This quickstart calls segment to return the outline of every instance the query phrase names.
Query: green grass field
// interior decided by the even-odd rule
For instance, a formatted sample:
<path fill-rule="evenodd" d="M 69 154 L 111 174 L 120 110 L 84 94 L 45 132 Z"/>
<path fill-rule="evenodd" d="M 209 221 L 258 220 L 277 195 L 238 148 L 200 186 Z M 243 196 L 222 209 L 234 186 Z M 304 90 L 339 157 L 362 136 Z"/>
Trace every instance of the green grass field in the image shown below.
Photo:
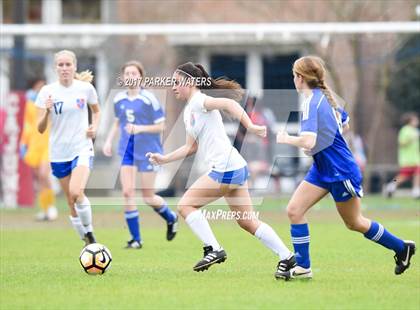
<path fill-rule="evenodd" d="M 13 210 L 1 210 L 0 269 L 0 309 L 146 309 L 150 308 L 259 309 L 420 309 L 420 254 L 413 256 L 411 268 L 401 276 L 393 275 L 393 253 L 346 229 L 342 223 L 329 200 L 325 200 L 310 212 L 311 248 L 314 277 L 311 281 L 276 281 L 273 276 L 278 259 L 253 237 L 244 232 L 232 221 L 210 222 L 216 235 L 228 254 L 228 260 L 223 264 L 214 266 L 204 273 L 194 273 L 191 268 L 202 255 L 201 245 L 182 220 L 178 237 L 172 243 L 165 240 L 165 224 L 156 214 L 144 206 L 140 208 L 142 216 L 142 235 L 146 245 L 140 250 L 123 250 L 128 235 L 122 214 L 117 206 L 95 207 L 94 216 L 97 239 L 111 250 L 113 257 L 112 268 L 104 276 L 90 276 L 84 273 L 78 262 L 78 257 L 82 244 L 70 226 L 63 202 L 60 201 L 60 219 L 52 223 L 38 223 L 33 220 L 34 210 L 25 209 Z M 365 214 L 384 224 L 389 230 L 402 237 L 420 242 L 419 203 L 407 198 L 389 201 L 375 196 L 364 200 Z M 269 199 L 259 208 L 261 219 L 271 224 L 290 247 L 289 227 L 284 208 L 286 200 Z"/>

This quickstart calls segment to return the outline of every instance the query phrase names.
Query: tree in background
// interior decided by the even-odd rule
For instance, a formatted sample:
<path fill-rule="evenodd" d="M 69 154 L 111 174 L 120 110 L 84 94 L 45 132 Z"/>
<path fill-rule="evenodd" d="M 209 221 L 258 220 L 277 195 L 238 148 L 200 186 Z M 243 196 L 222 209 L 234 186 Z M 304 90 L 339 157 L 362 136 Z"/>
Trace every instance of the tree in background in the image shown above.
<path fill-rule="evenodd" d="M 417 86 L 420 85 L 420 34 L 416 34 L 409 37 L 407 40 L 397 52 L 395 56 L 395 67 L 391 75 L 391 80 L 387 90 L 387 96 L 389 101 L 397 110 L 401 114 L 405 112 L 414 111 L 420 111 L 420 88 Z"/>

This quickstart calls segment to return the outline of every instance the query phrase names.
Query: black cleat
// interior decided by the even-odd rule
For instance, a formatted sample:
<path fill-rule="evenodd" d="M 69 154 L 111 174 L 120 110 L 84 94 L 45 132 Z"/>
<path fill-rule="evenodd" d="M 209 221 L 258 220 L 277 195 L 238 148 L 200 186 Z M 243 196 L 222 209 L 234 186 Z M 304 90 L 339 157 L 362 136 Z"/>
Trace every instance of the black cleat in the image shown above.
<path fill-rule="evenodd" d="M 177 233 L 178 229 L 178 216 L 176 216 L 175 221 L 172 223 L 168 223 L 167 226 L 167 232 L 166 237 L 168 241 L 170 241 L 174 239 Z"/>
<path fill-rule="evenodd" d="M 130 240 L 129 242 L 128 240 L 126 247 L 124 248 L 129 249 L 141 249 L 142 247 L 142 243 L 136 240 Z"/>
<path fill-rule="evenodd" d="M 290 270 L 296 266 L 296 262 L 294 254 L 292 254 L 287 258 L 279 261 L 278 266 L 277 264 L 277 269 L 274 275 L 277 280 L 281 279 L 288 280 L 291 278 Z"/>
<path fill-rule="evenodd" d="M 404 250 L 400 253 L 395 255 L 394 257 L 396 265 L 395 270 L 395 274 L 398 275 L 402 274 L 405 270 L 409 268 L 410 264 L 411 257 L 415 254 L 416 247 L 414 241 L 406 240 L 404 242 Z"/>
<path fill-rule="evenodd" d="M 84 239 L 85 243 L 85 247 L 86 246 L 90 244 L 96 243 L 96 240 L 92 232 L 87 232 L 85 235 Z"/>
<path fill-rule="evenodd" d="M 227 258 L 226 252 L 222 249 L 215 251 L 213 250 L 212 246 L 207 246 L 203 248 L 204 252 L 204 256 L 193 268 L 193 270 L 198 272 L 207 270 L 210 266 L 216 263 L 220 263 L 224 262 Z"/>

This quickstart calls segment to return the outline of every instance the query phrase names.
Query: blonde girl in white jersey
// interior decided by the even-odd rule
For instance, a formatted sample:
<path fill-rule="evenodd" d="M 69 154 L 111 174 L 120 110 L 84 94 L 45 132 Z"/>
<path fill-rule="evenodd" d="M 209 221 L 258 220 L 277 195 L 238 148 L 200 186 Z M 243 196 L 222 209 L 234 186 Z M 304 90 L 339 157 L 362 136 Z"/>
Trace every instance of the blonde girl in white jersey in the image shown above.
<path fill-rule="evenodd" d="M 239 100 L 242 96 L 242 89 L 238 83 L 222 79 L 212 80 L 201 65 L 189 62 L 178 67 L 173 76 L 175 83 L 173 90 L 177 99 L 186 101 L 186 106 L 184 112 L 184 121 L 187 132 L 185 145 L 168 154 L 148 153 L 148 157 L 153 164 L 161 165 L 187 157 L 201 150 L 210 169 L 209 173 L 202 176 L 187 190 L 178 204 L 178 211 L 196 236 L 204 243 L 204 257 L 194 266 L 193 271 L 203 271 L 208 269 L 212 264 L 225 262 L 227 255 L 213 234 L 208 222 L 199 209 L 217 199 L 224 197 L 229 205 L 230 209 L 240 216 L 234 216 L 241 228 L 254 235 L 266 246 L 278 255 L 280 259 L 279 265 L 294 256 L 271 227 L 254 217 L 245 215 L 253 214 L 253 208 L 247 185 L 248 173 L 246 162 L 235 148 L 233 148 L 225 132 L 220 111 L 224 111 L 241 122 L 247 128 L 248 132 L 264 137 L 266 133 L 266 127 L 253 124 L 248 116 L 236 100 L 225 98 L 215 98 L 202 93 L 200 89 L 217 89 L 235 99 Z"/>
<path fill-rule="evenodd" d="M 95 136 L 99 124 L 100 114 L 97 93 L 91 82 L 93 78 L 90 72 L 86 71 L 80 74 L 77 73 L 77 60 L 73 51 L 63 50 L 55 54 L 55 65 L 58 81 L 47 85 L 42 88 L 35 103 L 38 109 L 38 132 L 43 133 L 51 121 L 51 129 L 49 142 L 50 160 L 53 175 L 59 179 L 62 190 L 65 194 L 70 211 L 70 218 L 72 225 L 82 239 L 88 244 L 97 242 L 93 234 L 91 205 L 84 192 L 92 166 L 94 153 L 92 140 Z M 92 124 L 88 120 L 88 111 L 90 107 L 92 114 Z"/>

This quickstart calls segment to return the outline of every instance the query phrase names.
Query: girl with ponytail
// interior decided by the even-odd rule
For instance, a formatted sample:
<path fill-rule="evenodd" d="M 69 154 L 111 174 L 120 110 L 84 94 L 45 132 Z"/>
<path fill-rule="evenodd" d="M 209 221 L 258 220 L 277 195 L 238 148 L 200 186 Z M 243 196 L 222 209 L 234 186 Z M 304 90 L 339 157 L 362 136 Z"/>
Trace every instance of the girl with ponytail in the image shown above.
<path fill-rule="evenodd" d="M 231 210 L 237 214 L 236 219 L 241 228 L 255 236 L 266 246 L 279 256 L 280 260 L 279 266 L 293 256 L 272 228 L 253 216 L 253 209 L 247 183 L 248 175 L 247 163 L 235 148 L 233 148 L 225 131 L 220 112 L 222 110 L 240 121 L 249 132 L 262 137 L 266 136 L 266 127 L 253 124 L 249 117 L 236 100 L 241 98 L 243 91 L 238 83 L 224 79 L 212 79 L 201 65 L 188 62 L 178 67 L 173 76 L 175 84 L 172 88 L 177 99 L 185 101 L 184 120 L 187 132 L 185 145 L 168 154 L 148 153 L 147 155 L 153 164 L 161 165 L 190 156 L 200 149 L 205 156 L 205 160 L 211 172 L 200 177 L 185 193 L 178 204 L 178 211 L 194 233 L 204 243 L 204 257 L 193 267 L 193 271 L 203 271 L 208 269 L 212 264 L 225 262 L 227 256 L 225 251 L 218 242 L 211 229 L 207 220 L 199 209 L 204 206 L 222 197 L 226 199 Z M 207 95 L 213 90 L 217 91 L 218 98 Z M 227 97 L 219 97 L 223 93 Z"/>
<path fill-rule="evenodd" d="M 40 91 L 35 102 L 38 112 L 38 132 L 43 133 L 51 122 L 49 145 L 49 158 L 53 175 L 59 179 L 61 187 L 66 197 L 70 212 L 70 222 L 83 241 L 88 244 L 97 242 L 93 234 L 91 205 L 88 198 L 83 194 L 92 166 L 94 153 L 92 141 L 95 137 L 100 117 L 100 112 L 96 90 L 91 83 L 93 76 L 88 70 L 79 74 L 76 72 L 77 64 L 76 56 L 72 51 L 62 50 L 55 54 L 55 65 L 58 81 L 44 86 Z M 92 113 L 92 122 L 89 126 L 88 113 L 89 107 Z"/>
<path fill-rule="evenodd" d="M 338 106 L 325 82 L 326 69 L 324 63 L 319 57 L 307 56 L 296 60 L 293 66 L 294 83 L 296 88 L 305 98 L 301 120 L 301 129 L 300 136 L 290 136 L 285 132 L 280 132 L 277 136 L 277 142 L 302 148 L 313 157 L 313 164 L 306 176 L 295 191 L 287 207 L 288 216 L 291 223 L 291 233 L 292 241 L 296 255 L 296 266 L 277 271 L 275 275 L 277 279 L 308 278 L 312 277 L 309 252 L 309 243 L 310 239 L 308 225 L 305 215 L 308 210 L 330 192 L 333 197 L 338 211 L 348 229 L 362 233 L 367 238 L 395 252 L 395 274 L 402 274 L 410 265 L 410 260 L 415 251 L 415 243 L 411 241 L 405 241 L 395 236 L 385 229 L 382 225 L 363 216 L 361 212 L 362 182 L 362 175 L 350 150 L 342 136 L 343 125 L 349 121 L 346 112 Z"/>

